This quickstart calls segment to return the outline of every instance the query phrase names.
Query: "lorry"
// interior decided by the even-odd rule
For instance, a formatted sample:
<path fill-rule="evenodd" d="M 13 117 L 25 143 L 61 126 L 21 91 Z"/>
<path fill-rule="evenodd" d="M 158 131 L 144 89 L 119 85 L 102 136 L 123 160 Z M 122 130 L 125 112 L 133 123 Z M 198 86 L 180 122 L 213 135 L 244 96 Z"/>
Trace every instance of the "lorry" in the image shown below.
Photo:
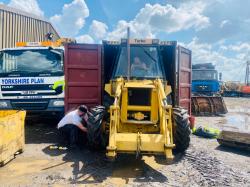
<path fill-rule="evenodd" d="M 241 95 L 241 91 L 242 83 L 241 83 L 238 81 L 226 81 L 225 83 L 224 81 L 221 87 L 221 92 L 224 97 L 240 97 Z"/>
<path fill-rule="evenodd" d="M 223 96 L 230 97 L 250 97 L 250 65 L 250 61 L 248 61 L 246 62 L 245 79 L 245 83 L 243 83 L 239 81 L 228 81 L 223 83 L 222 86 L 222 92 Z"/>
<path fill-rule="evenodd" d="M 218 73 L 215 67 L 212 63 L 205 63 L 201 64 L 194 64 L 192 67 L 192 111 L 194 115 L 218 115 L 227 113 L 227 109 L 223 99 L 220 94 L 221 88 L 220 90 L 221 87 L 219 79 L 221 80 L 221 74 L 218 75 Z"/>
<path fill-rule="evenodd" d="M 196 64 L 192 65 L 192 93 L 195 95 L 199 95 L 204 94 L 202 95 L 212 96 L 220 93 L 220 87 L 218 73 L 215 67 L 212 63 L 205 63 L 203 64 Z"/>
<path fill-rule="evenodd" d="M 120 41 L 105 41 L 101 44 L 66 44 L 65 49 L 65 112 L 79 105 L 86 104 L 89 108 L 88 138 L 90 146 L 97 147 L 105 147 L 108 158 L 115 159 L 119 153 L 131 153 L 139 156 L 143 154 L 163 154 L 168 159 L 174 159 L 173 150 L 183 152 L 188 148 L 190 140 L 190 135 L 189 118 L 191 114 L 191 51 L 180 46 L 174 41 L 161 42 L 157 39 L 130 39 L 129 37 Z"/>
<path fill-rule="evenodd" d="M 60 41 L 56 42 L 47 41 L 43 42 L 18 42 L 16 48 L 7 48 L 0 51 L 0 110 L 26 110 L 31 114 L 52 113 L 58 115 L 64 114 L 64 93 L 63 89 L 64 85 L 63 59 L 64 49 Z"/>

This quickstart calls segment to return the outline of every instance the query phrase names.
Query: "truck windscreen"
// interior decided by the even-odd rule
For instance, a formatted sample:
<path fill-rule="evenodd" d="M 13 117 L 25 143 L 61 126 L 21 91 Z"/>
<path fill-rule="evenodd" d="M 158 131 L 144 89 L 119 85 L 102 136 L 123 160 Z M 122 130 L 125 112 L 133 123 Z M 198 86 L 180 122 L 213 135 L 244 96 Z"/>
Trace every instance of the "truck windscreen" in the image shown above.
<path fill-rule="evenodd" d="M 216 70 L 192 70 L 192 80 L 218 80 L 218 74 Z"/>
<path fill-rule="evenodd" d="M 33 73 L 44 73 L 51 74 L 55 73 L 58 74 L 63 74 L 62 51 L 57 50 L 53 49 L 54 50 L 46 49 L 25 49 L 23 50 L 5 50 L 0 52 L 0 73 L 3 74 L 10 74 L 14 73 L 16 74 L 20 73 L 26 74 Z"/>
<path fill-rule="evenodd" d="M 131 46 L 130 49 L 130 70 L 131 78 L 153 78 L 157 77 L 162 78 L 163 76 L 162 66 L 161 66 L 158 53 L 157 47 L 149 46 L 141 46 L 137 45 L 139 46 Z M 116 64 L 116 68 L 115 72 L 114 77 L 127 77 L 128 75 L 128 67 L 127 52 L 127 48 L 122 46 L 119 57 Z"/>

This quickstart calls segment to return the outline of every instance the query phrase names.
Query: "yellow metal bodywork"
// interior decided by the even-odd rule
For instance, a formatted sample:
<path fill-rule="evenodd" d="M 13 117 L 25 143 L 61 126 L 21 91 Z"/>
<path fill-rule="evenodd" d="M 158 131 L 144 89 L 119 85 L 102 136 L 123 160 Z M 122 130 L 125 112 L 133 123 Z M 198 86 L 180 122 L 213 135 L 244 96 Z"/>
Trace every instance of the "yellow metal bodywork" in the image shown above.
<path fill-rule="evenodd" d="M 13 157 L 15 153 L 19 151 L 23 151 L 24 147 L 24 124 L 25 120 L 26 112 L 24 111 L 6 110 L 8 111 L 3 110 L 1 111 L 0 112 L 0 165 L 1 165 L 7 162 Z"/>
<path fill-rule="evenodd" d="M 172 119 L 172 106 L 167 104 L 166 97 L 166 93 L 171 94 L 171 87 L 163 84 L 162 80 L 158 79 L 152 80 L 125 80 L 120 78 L 115 81 L 113 81 L 109 84 L 105 85 L 105 89 L 110 95 L 114 97 L 114 103 L 110 107 L 110 121 L 109 140 L 109 144 L 107 147 L 107 156 L 115 158 L 118 152 L 147 153 L 158 153 L 165 154 L 166 158 L 171 159 L 173 158 L 172 150 L 175 146 L 173 142 Z M 150 106 L 138 106 L 129 104 L 129 90 L 136 88 L 150 89 Z M 150 114 L 150 117 L 145 115 L 144 113 Z M 148 117 L 146 121 L 146 117 Z"/>

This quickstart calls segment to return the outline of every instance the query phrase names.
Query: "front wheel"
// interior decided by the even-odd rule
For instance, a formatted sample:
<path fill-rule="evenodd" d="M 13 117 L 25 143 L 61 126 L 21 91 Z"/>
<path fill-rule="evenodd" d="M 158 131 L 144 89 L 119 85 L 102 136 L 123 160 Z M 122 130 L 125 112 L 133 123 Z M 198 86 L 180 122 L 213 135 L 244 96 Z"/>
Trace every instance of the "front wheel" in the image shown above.
<path fill-rule="evenodd" d="M 173 139 L 176 146 L 176 152 L 185 152 L 185 150 L 189 147 L 190 141 L 190 136 L 191 132 L 189 122 L 189 116 L 187 110 L 186 110 L 182 108 L 173 108 L 173 116 L 174 122 L 173 135 Z"/>
<path fill-rule="evenodd" d="M 88 113 L 88 117 L 89 116 L 87 124 L 88 124 L 88 131 L 87 135 L 88 141 L 88 146 L 92 149 L 102 149 L 106 147 L 107 143 L 107 138 L 105 134 L 105 132 L 103 132 L 102 123 L 103 123 L 103 119 L 106 113 L 106 110 L 104 106 L 97 106 L 92 108 L 91 108 Z"/>

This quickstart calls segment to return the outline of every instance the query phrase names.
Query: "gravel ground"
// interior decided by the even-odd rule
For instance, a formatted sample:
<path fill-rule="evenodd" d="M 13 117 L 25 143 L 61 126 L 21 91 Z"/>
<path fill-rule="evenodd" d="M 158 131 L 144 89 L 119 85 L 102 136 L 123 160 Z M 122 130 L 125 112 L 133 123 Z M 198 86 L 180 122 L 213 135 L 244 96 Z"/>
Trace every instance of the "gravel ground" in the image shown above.
<path fill-rule="evenodd" d="M 215 139 L 206 139 L 191 135 L 191 146 L 184 155 L 177 155 L 172 163 L 166 163 L 164 156 L 143 156 L 141 160 L 136 160 L 134 155 L 119 155 L 118 159 L 112 163 L 105 161 L 103 152 L 93 152 L 86 149 L 73 151 L 59 150 L 52 150 L 48 148 L 57 142 L 57 135 L 53 121 L 46 121 L 30 125 L 26 125 L 26 145 L 24 153 L 16 156 L 16 158 L 0 169 L 0 186 L 193 186 L 250 186 L 250 153 L 220 146 Z M 224 124 L 228 123 L 233 116 L 245 115 L 249 117 L 250 113 L 250 99 L 234 98 L 224 98 L 229 111 L 227 115 L 219 117 L 196 117 L 196 126 L 207 126 L 222 129 Z M 249 119 L 245 117 L 245 120 L 250 123 Z"/>

